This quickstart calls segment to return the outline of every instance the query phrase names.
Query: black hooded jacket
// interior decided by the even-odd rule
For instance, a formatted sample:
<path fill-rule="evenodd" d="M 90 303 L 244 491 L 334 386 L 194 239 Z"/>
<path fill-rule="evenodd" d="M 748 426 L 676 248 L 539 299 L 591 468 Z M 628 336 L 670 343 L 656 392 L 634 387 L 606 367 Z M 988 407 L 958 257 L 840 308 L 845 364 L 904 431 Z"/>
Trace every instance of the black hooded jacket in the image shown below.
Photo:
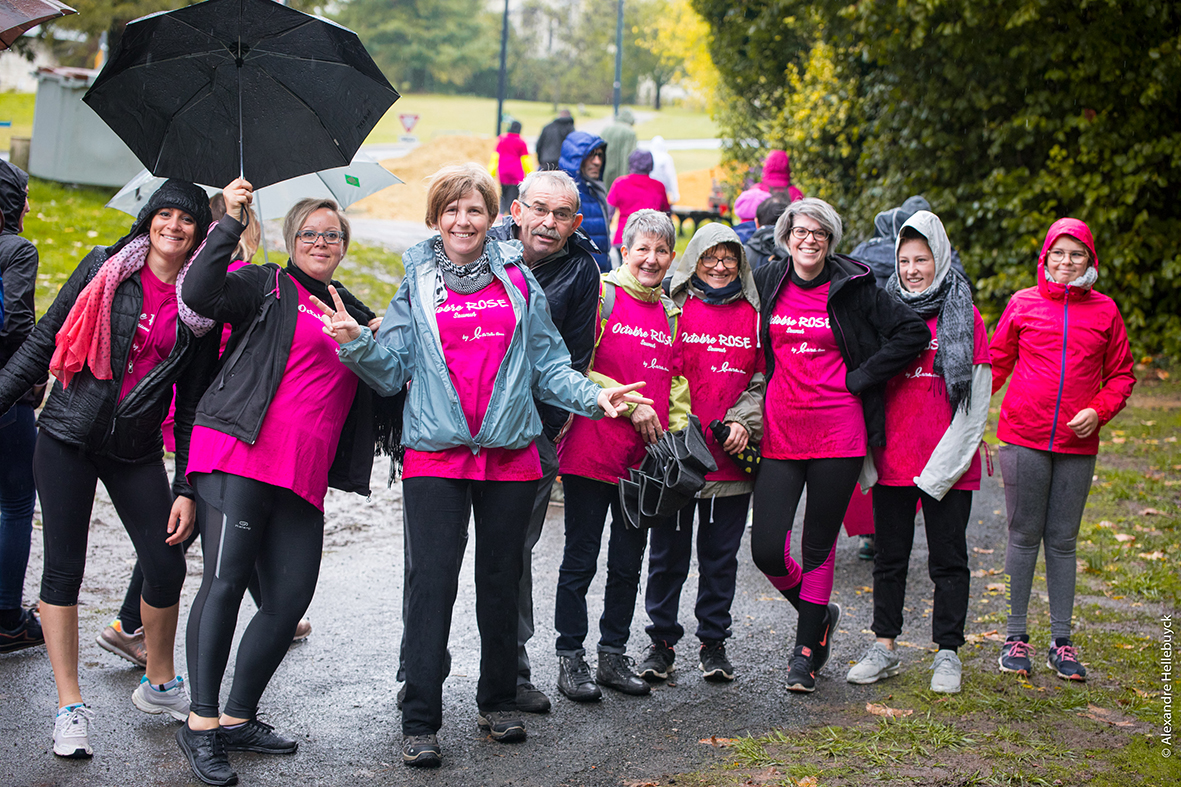
<path fill-rule="evenodd" d="M 872 273 L 867 265 L 844 255 L 833 255 L 826 260 L 826 267 L 830 275 L 827 310 L 836 340 L 846 366 L 846 389 L 861 398 L 869 446 L 886 445 L 884 393 L 887 381 L 903 370 L 929 343 L 931 336 L 925 322 L 910 309 L 876 286 Z M 755 271 L 754 277 L 761 304 L 760 338 L 764 349 L 768 385 L 775 371 L 776 361 L 770 336 L 770 327 L 779 294 L 789 280 L 791 259 L 787 257 L 767 264 Z"/>
<path fill-rule="evenodd" d="M 133 464 L 156 462 L 163 456 L 162 425 L 173 399 L 173 385 L 176 384 L 176 472 L 172 486 L 173 494 L 194 497 L 185 477 L 190 435 L 197 403 L 211 378 L 216 361 L 220 334 L 217 326 L 199 338 L 178 318 L 176 343 L 169 356 L 150 371 L 120 402 L 119 395 L 143 304 L 143 291 L 139 275 L 132 275 L 116 288 L 111 313 L 111 380 L 98 380 L 87 365 L 74 376 L 67 389 L 55 384 L 38 420 L 39 428 L 59 440 L 91 454 Z M 95 247 L 79 264 L 34 330 L 0 372 L 0 413 L 4 412 L 45 375 L 55 349 L 55 337 L 86 284 L 93 279 L 105 261 L 133 239 L 147 232 L 151 218 L 160 207 L 176 206 L 176 200 L 168 200 L 167 183 L 151 198 L 128 234 L 111 247 Z M 202 203 L 182 206 L 198 220 L 198 227 L 208 226 L 209 210 L 202 193 Z"/>
<path fill-rule="evenodd" d="M 20 169 L 6 162 L 0 161 L 0 215 L 3 227 L 0 231 L 0 274 L 3 284 L 3 322 L 0 328 L 0 369 L 6 364 L 32 332 L 36 322 L 34 298 L 39 260 L 37 247 L 18 233 L 27 196 L 28 175 Z M 32 389 L 19 399 L 18 403 L 36 407 L 40 404 L 40 387 Z"/>
<path fill-rule="evenodd" d="M 785 252 L 779 247 L 774 238 L 775 224 L 770 224 L 757 228 L 744 245 L 748 261 L 752 270 L 756 270 L 771 262 L 786 256 Z"/>
<path fill-rule="evenodd" d="M 531 270 L 545 294 L 551 317 L 566 345 L 571 357 L 571 365 L 576 371 L 584 372 L 589 368 L 594 346 L 594 322 L 598 312 L 600 271 L 593 255 L 598 249 L 581 230 L 575 230 L 562 251 L 544 260 Z M 538 403 L 543 423 L 543 433 L 551 440 L 555 439 L 570 416 L 568 412 L 552 406 Z M 518 240 L 520 228 L 509 216 L 488 231 L 488 237 L 497 240 Z"/>

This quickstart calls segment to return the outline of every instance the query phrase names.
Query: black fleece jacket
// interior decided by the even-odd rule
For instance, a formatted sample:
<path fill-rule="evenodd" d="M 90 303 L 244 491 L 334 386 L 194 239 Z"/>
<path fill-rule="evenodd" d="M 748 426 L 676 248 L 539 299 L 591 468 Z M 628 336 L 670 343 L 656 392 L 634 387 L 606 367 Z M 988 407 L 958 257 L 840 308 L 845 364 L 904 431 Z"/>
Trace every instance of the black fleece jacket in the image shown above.
<path fill-rule="evenodd" d="M 870 446 L 885 446 L 884 390 L 886 382 L 901 371 L 927 346 L 931 337 L 924 321 L 911 310 L 877 287 L 872 272 L 868 266 L 844 255 L 833 255 L 826 260 L 826 269 L 830 276 L 827 310 L 836 340 L 847 368 L 846 389 L 861 398 Z M 761 304 L 761 339 L 764 349 L 768 382 L 775 372 L 776 360 L 770 339 L 770 324 L 778 296 L 790 278 L 791 258 L 771 261 L 753 273 Z"/>
<path fill-rule="evenodd" d="M 0 328 L 0 369 L 4 366 L 32 332 L 36 321 L 34 298 L 39 259 L 37 247 L 18 234 L 27 194 L 28 175 L 8 162 L 0 162 L 0 217 L 2 221 L 0 232 L 0 274 L 3 284 L 3 322 Z M 17 402 L 36 408 L 40 403 L 40 388 L 34 388 Z"/>

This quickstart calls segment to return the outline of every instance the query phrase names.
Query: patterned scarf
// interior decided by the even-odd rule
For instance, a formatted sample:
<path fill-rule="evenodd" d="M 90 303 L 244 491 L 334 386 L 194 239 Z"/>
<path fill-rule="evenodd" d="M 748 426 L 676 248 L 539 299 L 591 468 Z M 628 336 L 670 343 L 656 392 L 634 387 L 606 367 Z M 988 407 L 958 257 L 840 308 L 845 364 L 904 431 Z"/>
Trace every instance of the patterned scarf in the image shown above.
<path fill-rule="evenodd" d="M 111 365 L 111 311 L 116 289 L 125 281 L 143 268 L 150 248 L 150 236 L 145 232 L 131 241 L 103 263 L 92 280 L 83 288 L 55 337 L 55 349 L 49 369 L 66 389 L 74 376 L 87 365 L 97 380 L 113 380 Z M 178 295 L 178 317 L 198 336 L 202 336 L 214 326 L 214 322 L 192 312 Z M 191 256 L 178 276 L 176 284 L 178 292 L 185 272 L 191 262 Z"/>
<path fill-rule="evenodd" d="M 457 265 L 447 257 L 441 239 L 436 237 L 432 245 L 437 269 L 435 288 L 435 306 L 437 307 L 446 301 L 448 290 L 465 295 L 479 291 L 491 283 L 493 276 L 486 248 L 475 262 L 467 265 Z"/>

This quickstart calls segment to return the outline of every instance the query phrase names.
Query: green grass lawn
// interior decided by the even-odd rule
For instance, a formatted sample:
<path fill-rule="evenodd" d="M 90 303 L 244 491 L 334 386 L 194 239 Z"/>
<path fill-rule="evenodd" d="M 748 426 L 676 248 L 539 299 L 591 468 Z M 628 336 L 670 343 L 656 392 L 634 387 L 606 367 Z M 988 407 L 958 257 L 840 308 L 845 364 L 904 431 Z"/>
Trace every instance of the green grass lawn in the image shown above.
<path fill-rule="evenodd" d="M 668 107 L 662 109 L 655 117 L 648 121 L 636 125 L 635 130 L 639 139 L 650 139 L 659 134 L 666 139 L 712 139 L 718 136 L 719 130 L 715 122 L 704 112 L 692 111 L 679 107 Z M 632 110 L 639 112 L 653 112 L 649 107 L 636 107 Z"/>
<path fill-rule="evenodd" d="M 31 138 L 34 111 L 35 95 L 28 93 L 18 93 L 2 92 L 0 96 L 0 121 L 11 121 L 11 127 L 0 127 L 0 150 L 8 151 L 10 145 L 10 140 L 12 136 Z"/>

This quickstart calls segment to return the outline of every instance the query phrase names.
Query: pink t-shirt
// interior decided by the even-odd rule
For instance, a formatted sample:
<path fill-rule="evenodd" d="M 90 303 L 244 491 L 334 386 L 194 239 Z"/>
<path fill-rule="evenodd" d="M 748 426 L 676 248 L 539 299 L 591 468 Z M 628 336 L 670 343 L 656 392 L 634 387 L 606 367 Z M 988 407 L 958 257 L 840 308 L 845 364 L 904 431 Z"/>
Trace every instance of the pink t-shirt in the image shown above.
<path fill-rule="evenodd" d="M 828 283 L 807 290 L 788 281 L 778 296 L 769 328 L 776 368 L 769 382 L 764 407 L 764 441 L 761 447 L 763 456 L 781 460 L 864 456 L 867 449 L 867 433 L 860 399 L 845 388 L 846 368 L 827 314 Z"/>
<path fill-rule="evenodd" d="M 140 273 L 143 296 L 142 310 L 128 357 L 128 366 L 122 381 L 119 397 L 119 402 L 156 366 L 167 358 L 175 346 L 178 314 L 178 309 L 175 285 L 162 282 L 145 263 Z"/>
<path fill-rule="evenodd" d="M 187 474 L 218 471 L 235 474 L 291 490 L 322 511 L 329 469 L 334 459 L 342 428 L 356 393 L 358 378 L 338 360 L 338 344 L 324 333 L 320 312 L 312 305 L 309 292 L 293 280 L 299 295 L 296 327 L 283 376 L 265 416 L 257 439 L 253 445 L 216 430 L 198 426 L 193 428 Z"/>
<path fill-rule="evenodd" d="M 440 337 L 449 373 L 472 436 L 480 431 L 493 391 L 498 372 L 508 350 L 516 325 L 516 317 L 504 286 L 498 278 L 478 292 L 466 295 L 448 291 L 448 299 L 435 310 Z M 541 475 L 539 456 L 534 443 L 523 449 L 483 448 L 475 455 L 466 445 L 429 453 L 407 448 L 403 470 L 403 478 L 424 476 L 491 481 L 526 481 L 539 479 Z"/>
<path fill-rule="evenodd" d="M 943 379 L 934 372 L 934 359 L 940 343 L 936 333 L 938 320 L 937 314 L 925 321 L 933 337 L 925 350 L 901 373 L 892 378 L 887 384 L 885 397 L 886 419 L 886 446 L 874 448 L 875 462 L 879 475 L 878 483 L 891 486 L 913 486 L 951 422 L 953 415 Z M 975 309 L 973 364 L 989 364 L 988 338 L 981 315 Z M 968 470 L 951 488 L 971 490 L 979 489 L 981 475 L 980 460 L 977 452 Z"/>
<path fill-rule="evenodd" d="M 674 345 L 664 307 L 659 301 L 650 303 L 637 300 L 621 286 L 617 286 L 614 306 L 593 357 L 591 371 L 598 372 L 622 384 L 644 381 L 648 384 L 641 389 L 643 396 L 650 398 L 663 428 L 668 428 L 670 394 L 672 377 L 681 374 L 679 342 Z M 644 443 L 627 416 L 597 420 L 576 417 L 558 449 L 560 473 L 614 483 L 626 476 L 628 467 L 638 467 L 645 455 Z M 596 324 L 596 336 L 601 328 Z"/>
<path fill-rule="evenodd" d="M 612 243 L 617 246 L 622 244 L 622 233 L 631 214 L 640 209 L 651 209 L 667 212 L 671 210 L 664 184 L 646 174 L 634 173 L 616 179 L 612 185 L 607 197 L 608 204 L 618 208 L 618 220 Z"/>
<path fill-rule="evenodd" d="M 682 370 L 689 383 L 692 410 L 706 429 L 706 441 L 718 467 L 717 471 L 707 474 L 706 481 L 750 481 L 750 476 L 743 472 L 715 439 L 707 427 L 714 419 L 723 419 L 727 410 L 735 404 L 748 385 L 755 372 L 764 371 L 764 355 L 759 346 L 757 331 L 758 315 L 753 306 L 743 299 L 724 305 L 708 305 L 701 299 L 692 295 L 685 300 L 679 326 L 679 342 L 682 355 Z"/>

